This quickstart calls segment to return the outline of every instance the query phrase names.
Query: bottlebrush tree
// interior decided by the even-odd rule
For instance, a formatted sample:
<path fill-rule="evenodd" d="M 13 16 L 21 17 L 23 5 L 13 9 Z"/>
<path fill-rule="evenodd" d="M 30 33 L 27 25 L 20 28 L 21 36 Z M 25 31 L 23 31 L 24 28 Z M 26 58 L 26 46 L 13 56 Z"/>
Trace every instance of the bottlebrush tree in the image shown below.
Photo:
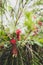
<path fill-rule="evenodd" d="M 15 0 L 17 1 L 14 0 L 15 4 L 16 5 L 10 4 L 13 3 L 13 0 L 12 1 L 8 0 L 2 0 L 1 4 L 2 4 L 0 7 L 1 11 L 0 12 L 0 64 L 3 65 L 42 65 L 43 64 L 42 57 L 39 52 L 40 48 L 43 48 L 43 16 L 42 11 L 43 13 L 42 8 L 37 8 L 36 5 L 38 6 L 42 4 L 42 1 L 38 0 L 40 1 L 37 1 L 35 0 L 35 3 L 34 0 L 32 1 L 30 0 L 17 0 L 19 1 Z M 32 2 L 34 3 L 32 4 L 31 5 Z"/>

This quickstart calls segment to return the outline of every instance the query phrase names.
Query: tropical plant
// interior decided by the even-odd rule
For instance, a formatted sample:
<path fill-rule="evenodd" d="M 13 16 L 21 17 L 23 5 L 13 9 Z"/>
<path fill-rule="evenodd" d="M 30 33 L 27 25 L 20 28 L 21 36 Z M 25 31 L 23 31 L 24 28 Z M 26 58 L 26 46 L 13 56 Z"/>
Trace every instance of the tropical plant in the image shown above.
<path fill-rule="evenodd" d="M 41 0 L 35 1 L 37 0 L 33 1 L 35 0 L 30 1 L 32 0 L 17 0 L 19 1 L 15 0 L 17 1 L 14 0 L 15 4 L 16 5 L 10 4 L 13 3 L 13 0 L 12 1 L 10 0 L 1 0 L 3 1 L 0 0 L 1 5 L 0 3 L 0 10 L 1 8 L 0 13 L 0 64 L 3 65 L 42 65 L 43 63 L 42 59 L 43 61 L 43 52 L 42 54 L 43 50 L 43 16 L 42 12 L 43 12 L 42 8 L 37 7 L 40 6 L 43 2 L 42 0 L 40 1 Z"/>

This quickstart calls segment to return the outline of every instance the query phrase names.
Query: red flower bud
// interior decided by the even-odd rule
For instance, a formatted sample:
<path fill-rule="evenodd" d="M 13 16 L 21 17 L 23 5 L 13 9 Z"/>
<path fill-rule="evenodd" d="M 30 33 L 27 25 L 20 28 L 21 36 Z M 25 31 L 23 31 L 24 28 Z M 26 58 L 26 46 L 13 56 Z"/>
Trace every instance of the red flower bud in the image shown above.
<path fill-rule="evenodd" d="M 41 26 L 42 26 L 42 22 L 40 21 L 37 23 Z"/>
<path fill-rule="evenodd" d="M 20 40 L 20 35 L 17 35 L 17 40 Z"/>
<path fill-rule="evenodd" d="M 16 44 L 16 40 L 15 39 L 11 39 L 10 42 L 11 44 L 15 45 Z"/>
<path fill-rule="evenodd" d="M 16 32 L 17 35 L 21 33 L 21 30 L 19 29 L 17 29 Z"/>

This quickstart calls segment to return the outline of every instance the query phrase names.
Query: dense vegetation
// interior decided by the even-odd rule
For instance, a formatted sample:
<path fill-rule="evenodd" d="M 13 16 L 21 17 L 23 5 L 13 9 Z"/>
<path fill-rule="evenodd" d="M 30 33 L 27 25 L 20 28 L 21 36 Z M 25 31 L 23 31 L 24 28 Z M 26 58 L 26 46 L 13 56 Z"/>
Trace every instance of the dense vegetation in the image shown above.
<path fill-rule="evenodd" d="M 14 0 L 10 1 L 12 0 L 1 0 L 3 1 L 0 0 L 0 64 L 3 65 L 43 65 L 43 0 Z M 12 2 L 15 1 L 14 2 L 14 3 Z M 10 4 L 12 3 L 14 4 Z"/>

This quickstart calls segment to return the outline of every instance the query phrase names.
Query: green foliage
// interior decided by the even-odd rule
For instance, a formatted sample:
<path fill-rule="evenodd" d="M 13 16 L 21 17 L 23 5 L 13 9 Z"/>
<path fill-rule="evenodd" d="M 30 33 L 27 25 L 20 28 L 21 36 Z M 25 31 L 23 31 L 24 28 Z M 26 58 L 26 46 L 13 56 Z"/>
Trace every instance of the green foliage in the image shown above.
<path fill-rule="evenodd" d="M 40 20 L 42 23 L 43 21 L 43 17 L 40 17 L 39 21 Z"/>
<path fill-rule="evenodd" d="M 29 31 L 33 29 L 34 22 L 32 20 L 32 12 L 25 12 L 25 16 L 26 20 L 25 18 L 25 24 L 24 22 L 25 26 L 27 26 L 27 27 Z"/>
<path fill-rule="evenodd" d="M 43 47 L 43 38 L 39 38 L 38 35 L 37 36 L 33 36 L 32 35 L 31 40 L 33 40 L 33 45 L 36 44 L 41 47 Z"/>
<path fill-rule="evenodd" d="M 5 35 L 5 31 L 4 30 L 0 30 L 0 36 Z"/>
<path fill-rule="evenodd" d="M 43 0 L 38 0 L 38 2 L 36 4 L 38 5 L 43 4 Z"/>
<path fill-rule="evenodd" d="M 43 38 L 39 38 L 41 39 L 38 39 L 38 43 L 39 42 L 43 44 Z"/>
<path fill-rule="evenodd" d="M 4 41 L 10 40 L 9 39 L 7 35 L 4 30 L 0 30 L 0 33 L 1 43 Z"/>
<path fill-rule="evenodd" d="M 10 12 L 12 9 L 12 8 L 13 7 L 9 6 L 7 7 Z"/>

